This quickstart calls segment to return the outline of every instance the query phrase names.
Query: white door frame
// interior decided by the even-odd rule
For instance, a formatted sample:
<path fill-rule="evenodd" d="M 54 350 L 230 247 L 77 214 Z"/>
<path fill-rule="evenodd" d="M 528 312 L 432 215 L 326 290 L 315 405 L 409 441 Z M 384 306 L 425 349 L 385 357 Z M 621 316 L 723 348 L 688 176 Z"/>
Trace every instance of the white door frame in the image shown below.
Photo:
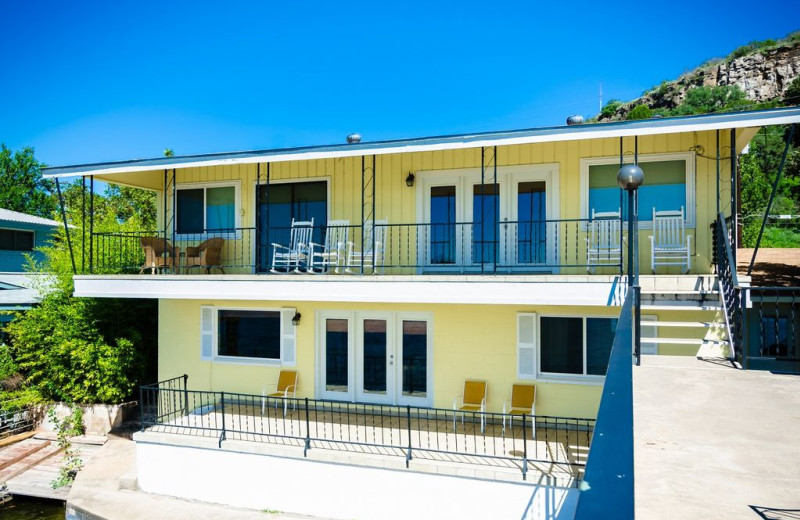
<path fill-rule="evenodd" d="M 315 313 L 317 335 L 315 339 L 316 355 L 316 375 L 315 394 L 317 398 L 353 402 L 365 402 L 381 404 L 410 405 L 424 407 L 432 406 L 433 400 L 433 349 L 432 314 L 423 312 L 396 312 L 319 310 Z M 365 319 L 387 320 L 387 391 L 385 396 L 363 392 L 363 323 Z M 402 325 L 403 321 L 426 321 L 426 397 L 412 397 L 403 395 L 403 371 L 402 360 L 403 350 Z M 326 390 L 326 346 L 325 342 L 326 324 L 327 319 L 346 319 L 348 324 L 348 387 L 346 392 L 338 392 Z"/>

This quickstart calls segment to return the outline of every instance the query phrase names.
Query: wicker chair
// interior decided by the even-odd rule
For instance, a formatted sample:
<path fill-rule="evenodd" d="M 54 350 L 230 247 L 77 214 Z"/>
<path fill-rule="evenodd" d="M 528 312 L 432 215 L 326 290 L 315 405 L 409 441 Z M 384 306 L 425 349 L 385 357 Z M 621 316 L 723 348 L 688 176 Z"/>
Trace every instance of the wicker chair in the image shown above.
<path fill-rule="evenodd" d="M 155 274 L 157 270 L 161 269 L 178 267 L 178 260 L 180 256 L 180 248 L 172 246 L 167 240 L 157 237 L 140 237 L 140 243 L 145 255 L 145 261 L 139 273 L 140 275 L 147 269 L 151 269 L 151 274 Z"/>
<path fill-rule="evenodd" d="M 207 239 L 196 247 L 187 247 L 186 252 L 186 265 L 187 273 L 190 268 L 197 267 L 204 269 L 206 273 L 210 273 L 211 268 L 218 268 L 224 275 L 224 270 L 221 265 L 222 249 L 224 245 L 224 239 L 219 237 Z"/>

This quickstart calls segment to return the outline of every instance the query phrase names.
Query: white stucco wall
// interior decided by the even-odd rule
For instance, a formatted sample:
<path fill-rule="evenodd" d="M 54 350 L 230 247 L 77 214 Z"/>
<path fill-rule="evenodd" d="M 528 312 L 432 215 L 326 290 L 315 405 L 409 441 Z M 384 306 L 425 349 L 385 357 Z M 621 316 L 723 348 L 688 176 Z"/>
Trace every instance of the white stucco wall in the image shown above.
<path fill-rule="evenodd" d="M 390 469 L 367 467 L 205 448 L 174 446 L 137 441 L 138 482 L 142 491 L 245 508 L 311 515 L 325 518 L 371 520 L 415 520 L 452 518 L 484 520 L 489 519 L 573 519 L 578 495 L 577 489 L 542 486 L 525 483 L 502 482 Z"/>

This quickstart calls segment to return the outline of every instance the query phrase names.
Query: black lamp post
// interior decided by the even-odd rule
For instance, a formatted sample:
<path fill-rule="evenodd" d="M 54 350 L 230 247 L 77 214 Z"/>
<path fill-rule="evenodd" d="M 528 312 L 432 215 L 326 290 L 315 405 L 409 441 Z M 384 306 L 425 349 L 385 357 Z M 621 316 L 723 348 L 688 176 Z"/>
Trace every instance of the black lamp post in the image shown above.
<path fill-rule="evenodd" d="M 628 164 L 621 167 L 617 175 L 617 180 L 620 187 L 628 192 L 628 287 L 633 290 L 635 311 L 634 324 L 634 351 L 637 366 L 640 365 L 641 349 L 641 332 L 640 328 L 641 316 L 640 288 L 638 284 L 638 224 L 635 200 L 637 195 L 636 191 L 642 184 L 644 180 L 644 174 L 641 168 L 636 164 Z"/>

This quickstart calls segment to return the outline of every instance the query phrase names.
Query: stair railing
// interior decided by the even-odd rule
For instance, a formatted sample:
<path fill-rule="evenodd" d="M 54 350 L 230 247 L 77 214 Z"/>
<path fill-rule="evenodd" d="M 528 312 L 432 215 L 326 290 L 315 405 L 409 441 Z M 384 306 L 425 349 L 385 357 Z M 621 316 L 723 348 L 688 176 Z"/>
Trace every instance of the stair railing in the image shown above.
<path fill-rule="evenodd" d="M 731 361 L 739 360 L 741 363 L 743 356 L 743 324 L 744 320 L 741 297 L 742 293 L 737 274 L 736 267 L 731 247 L 732 237 L 729 231 L 723 214 L 719 213 L 717 218 L 714 239 L 716 269 L 720 287 L 720 291 L 725 319 L 725 323 L 731 349 L 730 356 Z"/>

